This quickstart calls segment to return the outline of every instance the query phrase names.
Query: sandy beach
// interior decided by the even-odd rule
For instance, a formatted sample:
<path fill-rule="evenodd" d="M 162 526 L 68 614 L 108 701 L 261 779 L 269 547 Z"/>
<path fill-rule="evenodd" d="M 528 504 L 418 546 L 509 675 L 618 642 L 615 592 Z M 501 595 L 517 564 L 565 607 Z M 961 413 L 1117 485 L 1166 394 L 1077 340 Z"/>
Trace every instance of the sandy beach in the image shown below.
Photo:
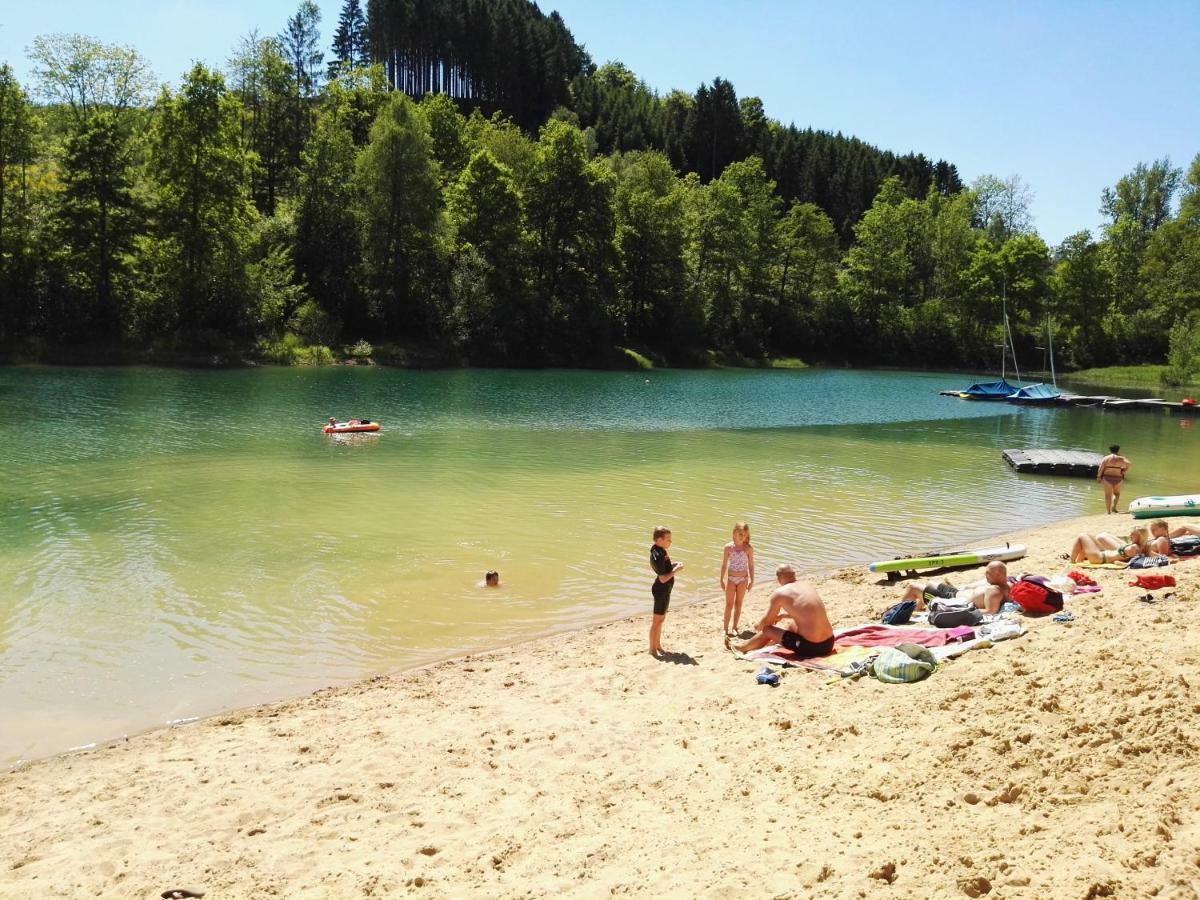
<path fill-rule="evenodd" d="M 755 683 L 757 665 L 735 658 L 722 647 L 720 598 L 670 611 L 663 637 L 676 662 L 655 661 L 645 652 L 648 617 L 629 619 L 147 734 L 92 751 L 37 762 L 0 776 L 0 897 L 156 897 L 169 888 L 204 890 L 209 898 L 418 896 L 431 898 L 650 895 L 673 897 L 1198 897 L 1200 881 L 1200 560 L 1169 568 L 1179 583 L 1175 598 L 1139 603 L 1128 571 L 1090 570 L 1104 592 L 1067 599 L 1075 622 L 1023 617 L 1027 635 L 965 654 L 919 684 L 893 685 L 789 669 L 776 689 Z M 859 567 L 816 579 L 836 629 L 877 620 L 899 592 Z M 1060 558 L 1080 530 L 1128 532 L 1132 519 L 1092 516 L 1005 536 L 1030 547 L 1011 573 L 1063 574 L 1071 567 Z M 762 615 L 776 560 L 759 559 L 760 582 L 747 602 L 744 624 Z M 717 560 L 707 570 L 686 569 L 682 577 L 715 580 Z M 958 584 L 977 576 L 967 569 L 949 576 Z"/>

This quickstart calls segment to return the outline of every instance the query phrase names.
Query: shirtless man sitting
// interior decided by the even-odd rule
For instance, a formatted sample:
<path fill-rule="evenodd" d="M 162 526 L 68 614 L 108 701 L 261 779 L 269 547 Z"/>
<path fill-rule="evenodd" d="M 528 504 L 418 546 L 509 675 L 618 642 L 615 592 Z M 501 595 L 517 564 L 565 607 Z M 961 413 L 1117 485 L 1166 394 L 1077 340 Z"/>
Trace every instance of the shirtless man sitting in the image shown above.
<path fill-rule="evenodd" d="M 744 644 L 732 647 L 728 636 L 725 645 L 742 653 L 773 644 L 781 644 L 801 658 L 827 656 L 833 652 L 834 637 L 825 607 L 814 586 L 806 582 L 797 582 L 794 568 L 786 563 L 776 568 L 776 579 L 781 586 L 772 593 L 768 610 L 757 626 L 757 633 Z M 778 622 L 788 618 L 791 623 L 781 628 Z"/>
<path fill-rule="evenodd" d="M 1001 561 L 992 561 L 986 566 L 984 580 L 970 583 L 959 588 L 951 588 L 953 600 L 968 601 L 987 614 L 995 615 L 1003 603 L 1011 597 L 1006 564 Z M 918 610 L 925 608 L 925 594 L 945 597 L 950 591 L 941 590 L 941 585 L 914 583 L 907 585 L 902 600 L 916 600 Z"/>

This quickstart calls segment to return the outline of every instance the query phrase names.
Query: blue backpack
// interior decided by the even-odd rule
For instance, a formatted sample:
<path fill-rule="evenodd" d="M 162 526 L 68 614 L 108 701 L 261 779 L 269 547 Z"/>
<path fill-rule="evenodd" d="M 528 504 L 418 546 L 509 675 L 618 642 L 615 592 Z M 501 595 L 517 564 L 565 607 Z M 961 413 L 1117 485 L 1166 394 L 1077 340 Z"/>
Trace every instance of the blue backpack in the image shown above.
<path fill-rule="evenodd" d="M 916 602 L 911 600 L 906 600 L 893 605 L 884 613 L 881 620 L 884 625 L 902 625 L 910 622 L 912 614 L 915 610 L 916 606 Z"/>

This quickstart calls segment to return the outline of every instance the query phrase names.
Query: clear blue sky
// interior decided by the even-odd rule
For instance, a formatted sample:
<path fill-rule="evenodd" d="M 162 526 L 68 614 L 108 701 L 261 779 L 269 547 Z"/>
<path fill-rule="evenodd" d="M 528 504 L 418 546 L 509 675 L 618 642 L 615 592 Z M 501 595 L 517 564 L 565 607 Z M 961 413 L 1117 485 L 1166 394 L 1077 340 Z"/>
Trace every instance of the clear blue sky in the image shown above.
<path fill-rule="evenodd" d="M 1184 168 L 1200 150 L 1200 6 L 1198 0 L 955 3 L 932 0 L 845 3 L 744 0 L 738 4 L 708 0 L 556 0 L 541 7 L 558 10 L 597 63 L 619 58 L 656 90 L 692 89 L 718 75 L 731 80 L 740 94 L 761 96 L 770 117 L 856 136 L 897 153 L 913 150 L 954 162 L 967 183 L 981 174 L 1018 175 L 1034 190 L 1035 225 L 1051 245 L 1080 228 L 1098 228 L 1100 192 L 1140 162 L 1167 156 Z M 23 52 L 36 34 L 70 30 L 137 46 L 151 61 L 160 80 L 175 82 L 195 58 L 219 65 L 249 29 L 275 34 L 297 5 L 287 0 L 136 0 L 10 2 L 0 14 L 0 54 L 25 82 L 30 68 Z M 327 45 L 343 0 L 318 0 L 323 12 L 322 32 Z"/>

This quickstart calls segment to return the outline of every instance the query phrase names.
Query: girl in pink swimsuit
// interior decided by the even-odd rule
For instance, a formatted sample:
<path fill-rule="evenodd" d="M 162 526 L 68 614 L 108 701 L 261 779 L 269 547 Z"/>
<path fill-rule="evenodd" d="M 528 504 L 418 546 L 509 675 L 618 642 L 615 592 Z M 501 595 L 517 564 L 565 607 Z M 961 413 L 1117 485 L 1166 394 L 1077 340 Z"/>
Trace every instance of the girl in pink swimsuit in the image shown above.
<path fill-rule="evenodd" d="M 719 579 L 726 596 L 724 616 L 724 631 L 726 635 L 738 633 L 740 616 L 745 594 L 754 581 L 754 562 L 753 549 L 750 544 L 750 532 L 747 522 L 737 522 L 733 529 L 731 541 L 725 545 Z M 730 631 L 731 617 L 733 631 Z"/>

